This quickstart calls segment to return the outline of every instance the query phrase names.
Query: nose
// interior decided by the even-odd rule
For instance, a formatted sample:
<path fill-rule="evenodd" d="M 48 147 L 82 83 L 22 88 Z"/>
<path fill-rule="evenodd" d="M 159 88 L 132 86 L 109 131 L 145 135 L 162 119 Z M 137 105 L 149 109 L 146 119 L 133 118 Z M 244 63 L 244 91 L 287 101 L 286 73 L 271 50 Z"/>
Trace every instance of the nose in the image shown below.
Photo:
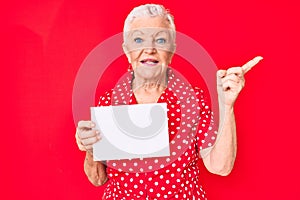
<path fill-rule="evenodd" d="M 153 46 L 149 46 L 144 48 L 144 52 L 148 54 L 153 54 L 157 52 L 156 48 Z"/>
<path fill-rule="evenodd" d="M 145 45 L 144 48 L 144 52 L 148 54 L 152 54 L 157 52 L 155 45 L 155 41 L 153 40 L 149 40 L 143 45 Z"/>

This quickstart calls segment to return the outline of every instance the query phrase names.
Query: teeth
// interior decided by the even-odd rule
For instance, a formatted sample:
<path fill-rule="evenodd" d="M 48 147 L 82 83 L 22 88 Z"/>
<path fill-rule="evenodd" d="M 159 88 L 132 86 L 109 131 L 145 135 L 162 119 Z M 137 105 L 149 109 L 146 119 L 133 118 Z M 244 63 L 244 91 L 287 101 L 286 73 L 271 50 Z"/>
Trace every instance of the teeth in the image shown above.
<path fill-rule="evenodd" d="M 159 62 L 155 60 L 142 60 L 144 61 L 140 61 L 144 64 L 156 64 Z"/>
<path fill-rule="evenodd" d="M 150 61 L 145 62 L 148 64 L 154 64 L 156 62 Z"/>

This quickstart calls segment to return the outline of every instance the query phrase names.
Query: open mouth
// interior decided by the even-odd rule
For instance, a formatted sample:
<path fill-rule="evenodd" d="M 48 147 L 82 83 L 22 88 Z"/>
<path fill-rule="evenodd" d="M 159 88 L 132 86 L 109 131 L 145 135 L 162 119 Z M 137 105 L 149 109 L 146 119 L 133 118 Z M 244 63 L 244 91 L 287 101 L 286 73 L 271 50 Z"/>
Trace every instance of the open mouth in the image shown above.
<path fill-rule="evenodd" d="M 141 61 L 140 62 L 145 65 L 148 65 L 152 66 L 157 64 L 158 62 L 159 64 L 159 61 L 154 59 L 145 59 Z"/>

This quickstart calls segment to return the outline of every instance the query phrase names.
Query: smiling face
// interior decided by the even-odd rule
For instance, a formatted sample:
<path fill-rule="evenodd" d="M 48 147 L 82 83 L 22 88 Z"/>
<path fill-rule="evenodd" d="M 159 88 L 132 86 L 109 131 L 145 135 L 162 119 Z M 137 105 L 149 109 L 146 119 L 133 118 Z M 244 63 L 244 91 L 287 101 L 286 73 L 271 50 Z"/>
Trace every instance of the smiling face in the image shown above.
<path fill-rule="evenodd" d="M 127 57 L 133 68 L 135 74 L 135 78 L 139 78 L 150 81 L 157 81 L 163 77 L 161 76 L 166 76 L 166 70 L 171 61 L 175 48 L 175 44 L 174 31 L 170 27 L 170 25 L 166 18 L 159 16 L 154 17 L 139 17 L 134 19 L 130 25 L 129 32 L 125 33 L 126 37 L 123 46 L 124 51 Z"/>

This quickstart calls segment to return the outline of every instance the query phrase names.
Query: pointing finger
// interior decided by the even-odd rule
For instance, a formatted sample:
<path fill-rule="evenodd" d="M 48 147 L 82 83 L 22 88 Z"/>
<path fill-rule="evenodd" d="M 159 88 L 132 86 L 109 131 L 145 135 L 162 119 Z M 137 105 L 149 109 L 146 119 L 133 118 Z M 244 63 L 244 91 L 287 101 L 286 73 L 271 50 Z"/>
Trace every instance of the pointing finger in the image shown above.
<path fill-rule="evenodd" d="M 244 74 L 248 72 L 248 71 L 252 69 L 252 67 L 254 67 L 259 61 L 263 59 L 263 57 L 259 56 L 258 56 L 253 59 L 249 61 L 245 64 L 242 66 L 242 68 L 244 72 Z"/>

